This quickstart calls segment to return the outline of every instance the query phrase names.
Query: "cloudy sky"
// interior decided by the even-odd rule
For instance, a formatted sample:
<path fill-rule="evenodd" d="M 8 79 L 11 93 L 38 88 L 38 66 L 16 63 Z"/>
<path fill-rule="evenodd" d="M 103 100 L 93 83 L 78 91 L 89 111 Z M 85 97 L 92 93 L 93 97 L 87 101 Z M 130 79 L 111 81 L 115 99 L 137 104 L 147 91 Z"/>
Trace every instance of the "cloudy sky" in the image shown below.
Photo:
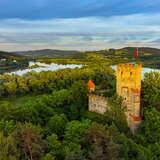
<path fill-rule="evenodd" d="M 0 0 L 0 50 L 13 51 L 44 49 L 48 48 L 53 49 L 82 50 L 93 50 L 113 48 L 118 48 L 128 46 L 138 46 L 136 47 L 145 46 L 160 48 L 160 0 Z"/>

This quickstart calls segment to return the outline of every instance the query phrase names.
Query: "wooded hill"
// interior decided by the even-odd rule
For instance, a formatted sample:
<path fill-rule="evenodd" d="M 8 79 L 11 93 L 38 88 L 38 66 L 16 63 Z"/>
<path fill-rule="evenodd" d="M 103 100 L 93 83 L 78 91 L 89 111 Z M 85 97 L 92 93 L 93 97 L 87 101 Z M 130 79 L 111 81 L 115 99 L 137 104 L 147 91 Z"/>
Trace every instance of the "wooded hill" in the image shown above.
<path fill-rule="evenodd" d="M 16 52 L 16 54 L 25 56 L 34 57 L 66 57 L 70 56 L 71 58 L 71 56 L 75 57 L 79 55 L 84 55 L 84 53 L 91 53 L 95 52 L 93 53 L 110 54 L 114 54 L 114 53 L 123 55 L 124 54 L 128 56 L 129 55 L 132 53 L 133 53 L 135 47 L 124 47 L 126 48 L 116 49 L 103 50 L 95 51 L 91 51 L 83 52 L 71 50 L 54 50 L 50 49 L 38 50 L 28 51 Z M 151 55 L 160 55 L 160 49 L 154 48 L 143 47 L 139 48 L 139 50 L 140 54 L 148 56 Z"/>
<path fill-rule="evenodd" d="M 41 57 L 65 57 L 72 56 L 82 53 L 78 51 L 66 50 L 57 50 L 45 49 L 43 50 L 38 50 L 28 51 L 16 52 L 16 54 L 17 54 L 29 57 L 36 57 L 34 58 Z"/>
<path fill-rule="evenodd" d="M 23 57 L 15 53 L 6 52 L 4 51 L 0 51 L 0 59 L 19 59 Z"/>

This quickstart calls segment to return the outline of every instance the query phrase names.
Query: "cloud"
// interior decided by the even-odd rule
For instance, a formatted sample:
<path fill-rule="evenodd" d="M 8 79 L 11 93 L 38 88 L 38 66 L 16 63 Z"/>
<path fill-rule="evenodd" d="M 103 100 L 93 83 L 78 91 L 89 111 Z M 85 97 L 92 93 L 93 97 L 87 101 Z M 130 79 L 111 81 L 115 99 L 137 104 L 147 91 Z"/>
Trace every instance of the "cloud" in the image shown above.
<path fill-rule="evenodd" d="M 73 18 L 88 17 L 93 16 L 91 17 L 100 16 L 109 17 L 111 16 L 124 15 L 142 13 L 154 13 L 159 12 L 160 2 L 159 0 L 111 0 L 77 0 L 25 0 L 27 1 L 21 0 L 1 0 L 0 3 L 0 19 L 15 18 L 27 19 L 34 20 L 46 19 L 63 18 Z"/>
<path fill-rule="evenodd" d="M 0 20 L 0 50 L 7 50 L 11 51 L 20 50 L 43 49 L 43 48 L 62 49 L 90 50 L 98 49 L 113 48 L 117 48 L 127 46 L 141 46 L 160 47 L 158 41 L 160 34 L 160 22 L 158 21 L 160 18 L 160 13 L 156 13 L 152 14 L 135 14 L 118 16 L 104 17 L 96 17 L 74 18 L 64 18 L 45 20 L 40 20 L 32 21 L 34 20 L 16 19 L 6 19 Z"/>

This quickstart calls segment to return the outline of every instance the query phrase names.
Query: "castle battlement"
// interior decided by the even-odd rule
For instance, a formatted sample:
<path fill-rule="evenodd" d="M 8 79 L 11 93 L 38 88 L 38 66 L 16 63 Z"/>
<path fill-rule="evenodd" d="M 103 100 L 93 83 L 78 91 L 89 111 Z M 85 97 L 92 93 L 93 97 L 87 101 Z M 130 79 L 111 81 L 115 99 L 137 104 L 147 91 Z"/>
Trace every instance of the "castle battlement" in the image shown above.
<path fill-rule="evenodd" d="M 119 64 L 117 67 L 117 74 L 121 74 L 121 76 L 126 76 L 124 75 L 132 76 L 134 73 L 134 75 L 138 73 L 138 76 L 140 76 L 139 73 L 141 73 L 142 69 L 142 65 L 140 64 Z M 118 76 L 117 78 L 119 78 Z"/>
<path fill-rule="evenodd" d="M 139 90 L 140 92 L 141 88 L 141 83 L 142 75 L 141 77 L 142 69 L 142 65 L 140 64 L 121 64 L 117 66 L 117 91 L 118 95 L 121 95 L 121 88 L 124 87 L 128 87 L 133 90 Z"/>

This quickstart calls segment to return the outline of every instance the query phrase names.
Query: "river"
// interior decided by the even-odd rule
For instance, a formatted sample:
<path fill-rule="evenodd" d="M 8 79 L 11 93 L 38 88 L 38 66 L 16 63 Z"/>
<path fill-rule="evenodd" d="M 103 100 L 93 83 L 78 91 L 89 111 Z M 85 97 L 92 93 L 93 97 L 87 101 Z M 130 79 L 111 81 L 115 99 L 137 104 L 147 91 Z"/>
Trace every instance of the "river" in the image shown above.
<path fill-rule="evenodd" d="M 31 61 L 30 63 L 29 61 L 29 65 L 28 69 L 19 70 L 12 72 L 8 73 L 11 74 L 19 75 L 21 76 L 26 74 L 30 72 L 34 72 L 49 71 L 54 71 L 62 69 L 71 68 L 69 69 L 80 68 L 84 65 L 71 64 L 67 64 L 65 65 L 53 63 L 49 64 L 39 62 L 35 62 Z M 142 77 L 144 77 L 144 74 L 149 72 L 156 71 L 160 72 L 160 69 L 155 69 L 144 67 L 143 66 L 142 73 Z M 113 67 L 111 68 L 115 70 L 118 68 L 116 67 L 118 66 L 114 65 L 110 67 Z M 36 66 L 36 68 L 33 67 Z"/>
<path fill-rule="evenodd" d="M 13 74 L 21 76 L 26 74 L 30 72 L 34 72 L 49 71 L 54 71 L 62 69 L 71 68 L 69 69 L 81 68 L 82 66 L 83 65 L 69 64 L 65 65 L 53 63 L 49 64 L 38 62 L 31 62 L 33 61 L 29 62 L 29 66 L 28 69 L 19 70 L 11 72 L 8 74 Z M 31 68 L 35 66 L 36 66 L 38 67 L 35 68 Z"/>

